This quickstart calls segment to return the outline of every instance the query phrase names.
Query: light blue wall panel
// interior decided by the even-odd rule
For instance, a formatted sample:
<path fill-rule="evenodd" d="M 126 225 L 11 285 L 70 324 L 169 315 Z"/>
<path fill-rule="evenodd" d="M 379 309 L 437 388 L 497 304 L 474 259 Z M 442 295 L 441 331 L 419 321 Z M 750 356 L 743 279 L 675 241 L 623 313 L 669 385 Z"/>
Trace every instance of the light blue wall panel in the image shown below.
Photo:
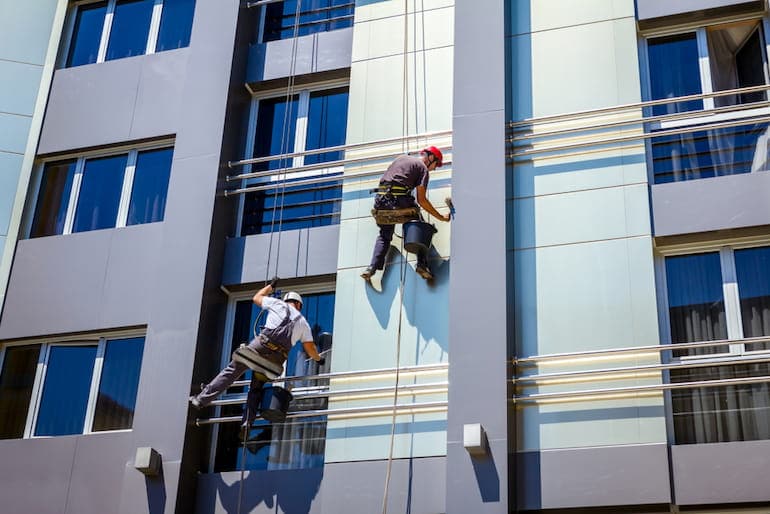
<path fill-rule="evenodd" d="M 38 0 L 22 2 L 15 0 L 0 0 L 0 55 L 0 59 L 24 63 L 40 65 L 44 64 L 49 43 L 49 38 L 57 0 Z"/>
<path fill-rule="evenodd" d="M 20 154 L 24 154 L 31 123 L 31 117 L 20 115 L 0 113 L 0 151 Z"/>
<path fill-rule="evenodd" d="M 38 65 L 3 60 L 2 52 L 0 52 L 0 112 L 10 113 L 29 116 L 33 114 L 42 76 L 42 66 Z"/>

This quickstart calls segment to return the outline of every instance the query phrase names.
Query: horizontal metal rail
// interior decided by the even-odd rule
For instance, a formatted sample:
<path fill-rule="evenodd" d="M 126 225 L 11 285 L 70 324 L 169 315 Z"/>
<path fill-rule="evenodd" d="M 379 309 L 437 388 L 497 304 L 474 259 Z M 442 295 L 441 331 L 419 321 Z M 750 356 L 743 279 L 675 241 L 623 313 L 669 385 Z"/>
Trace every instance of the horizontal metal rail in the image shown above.
<path fill-rule="evenodd" d="M 350 20 L 354 18 L 354 14 L 347 14 L 345 15 L 336 16 L 321 20 L 315 20 L 304 22 L 296 23 L 296 27 L 304 27 L 346 20 Z M 281 26 L 280 30 L 289 30 L 294 28 L 295 24 L 285 26 Z M 301 12 L 300 16 L 311 14 L 313 12 Z M 295 15 L 287 15 L 292 17 Z"/>
<path fill-rule="evenodd" d="M 670 98 L 638 102 L 596 109 L 577 111 L 561 114 L 530 118 L 518 121 L 512 121 L 508 122 L 508 127 L 512 128 L 548 122 L 563 121 L 604 114 L 609 114 L 659 105 L 663 105 L 717 97 L 765 91 L 770 89 L 770 85 L 766 84 L 764 85 L 747 87 L 707 93 L 703 93 Z"/>
<path fill-rule="evenodd" d="M 766 383 L 770 383 L 770 376 L 764 375 L 762 376 L 726 379 L 708 380 L 674 383 L 608 388 L 534 394 L 518 396 L 512 398 L 515 403 L 536 403 L 550 400 L 573 399 L 584 399 L 589 400 L 596 396 L 608 396 L 617 397 L 649 392 L 659 392 L 680 389 L 705 388 Z"/>
<path fill-rule="evenodd" d="M 228 167 L 232 168 L 239 166 L 268 162 L 276 160 L 283 159 L 341 151 L 361 149 L 379 146 L 387 144 L 406 142 L 415 140 L 435 138 L 450 135 L 452 135 L 452 130 L 445 130 L 412 135 L 355 143 L 302 151 L 285 154 L 280 154 L 228 162 Z"/>
<path fill-rule="evenodd" d="M 346 4 L 334 5 L 328 6 L 305 10 L 300 10 L 300 16 L 319 13 L 336 10 L 340 9 L 354 7 L 356 2 L 351 2 Z M 296 11 L 295 13 L 283 14 L 282 13 L 281 18 L 294 18 L 296 15 Z"/>
<path fill-rule="evenodd" d="M 293 419 L 323 416 L 327 416 L 327 419 L 337 419 L 356 416 L 367 415 L 370 417 L 375 417 L 389 415 L 394 412 L 398 415 L 406 415 L 428 410 L 445 410 L 449 402 L 443 401 L 436 402 L 428 402 L 409 404 L 402 404 L 395 406 L 391 404 L 374 406 L 333 409 L 326 410 L 326 409 L 307 411 L 289 412 L 286 419 Z M 238 422 L 242 421 L 242 416 L 230 416 L 226 417 L 217 417 L 205 419 L 196 419 L 196 426 L 202 426 L 223 423 Z"/>
<path fill-rule="evenodd" d="M 562 360 L 587 359 L 606 356 L 613 356 L 627 354 L 673 351 L 721 346 L 728 346 L 732 344 L 741 344 L 746 345 L 762 343 L 770 343 L 770 337 L 756 337 L 736 340 L 723 340 L 707 341 L 688 343 L 677 343 L 649 346 L 630 347 L 583 351 L 540 355 L 513 359 L 513 365 L 532 365 L 542 362 Z"/>
<path fill-rule="evenodd" d="M 364 370 L 348 371 L 311 375 L 283 377 L 277 378 L 272 382 L 285 382 L 308 381 L 330 379 L 368 378 L 377 376 L 394 374 L 398 369 L 399 375 L 410 374 L 418 374 L 423 372 L 448 370 L 448 363 L 439 363 L 437 364 L 420 365 L 385 368 L 379 368 Z M 249 385 L 251 381 L 245 380 L 233 382 L 232 387 Z"/>
<path fill-rule="evenodd" d="M 741 118 L 740 120 L 729 120 L 708 124 L 636 134 L 611 138 L 598 139 L 576 143 L 543 147 L 509 153 L 508 158 L 513 159 L 557 151 L 572 150 L 598 146 L 633 142 L 661 137 L 704 131 L 735 127 L 749 124 L 770 122 L 770 115 L 766 116 Z"/>
<path fill-rule="evenodd" d="M 363 388 L 329 391 L 322 388 L 296 388 L 291 391 L 295 401 L 299 400 L 329 398 L 362 396 L 386 394 L 392 394 L 395 390 L 394 386 L 385 387 Z M 410 395 L 447 393 L 448 382 L 438 382 L 434 383 L 398 385 L 399 396 L 403 393 Z M 238 397 L 212 401 L 211 405 L 236 405 L 245 403 L 245 394 Z M 357 398 L 351 398 L 352 402 Z"/>
<path fill-rule="evenodd" d="M 669 363 L 655 364 L 586 370 L 540 374 L 515 378 L 513 381 L 526 387 L 548 381 L 556 381 L 566 379 L 588 379 L 595 376 L 636 373 L 656 371 L 712 367 L 766 363 L 770 362 L 770 354 L 759 357 L 740 359 L 734 357 L 716 358 L 712 360 L 707 359 L 695 361 L 680 361 Z"/>

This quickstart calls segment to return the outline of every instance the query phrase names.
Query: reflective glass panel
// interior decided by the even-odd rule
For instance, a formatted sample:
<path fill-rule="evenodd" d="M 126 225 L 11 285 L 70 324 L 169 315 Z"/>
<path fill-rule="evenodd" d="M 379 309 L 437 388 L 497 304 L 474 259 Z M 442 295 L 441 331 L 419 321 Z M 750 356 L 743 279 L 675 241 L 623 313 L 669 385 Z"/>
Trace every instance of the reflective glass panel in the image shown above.
<path fill-rule="evenodd" d="M 694 342 L 727 339 L 727 333 L 720 261 L 719 253 L 705 253 L 701 254 L 667 257 L 665 261 L 671 336 L 672 343 Z M 674 351 L 675 356 L 723 353 L 730 349 L 726 346 Z"/>
<path fill-rule="evenodd" d="M 297 10 L 298 4 L 297 0 L 287 0 L 266 5 L 266 11 L 263 41 L 270 41 L 291 38 L 295 35 L 300 36 L 343 28 L 352 26 L 354 2 L 350 0 L 301 0 L 298 14 Z"/>
<path fill-rule="evenodd" d="M 78 232 L 115 227 L 127 159 L 127 154 L 87 160 L 85 164 L 74 221 L 73 232 Z"/>
<path fill-rule="evenodd" d="M 48 436 L 78 434 L 83 432 L 97 347 L 92 345 L 89 346 L 50 346 L 46 372 L 35 431 L 36 436 Z"/>
<path fill-rule="evenodd" d="M 263 157 L 285 153 L 293 153 L 296 127 L 298 97 L 294 95 L 288 103 L 284 97 L 259 100 L 256 132 L 253 157 Z M 267 163 L 260 163 L 252 165 L 252 171 L 262 171 L 270 169 L 277 169 L 281 167 L 291 166 L 291 162 L 282 162 L 278 159 Z"/>
<path fill-rule="evenodd" d="M 761 337 L 770 335 L 770 247 L 734 250 L 735 263 L 744 337 Z M 770 343 L 748 344 L 747 351 L 770 349 Z"/>
<path fill-rule="evenodd" d="M 151 151 L 139 152 L 136 164 L 127 221 L 127 225 L 156 222 L 163 220 L 171 166 L 173 154 L 173 147 Z"/>
<path fill-rule="evenodd" d="M 328 147 L 344 145 L 346 138 L 348 100 L 348 88 L 339 88 L 338 89 L 328 90 L 311 93 L 309 104 L 308 124 L 305 149 L 310 150 Z M 344 152 L 339 151 L 305 156 L 304 161 L 306 165 L 343 159 Z"/>
<path fill-rule="evenodd" d="M 145 54 L 147 45 L 153 8 L 154 0 L 118 0 L 115 7 L 106 56 L 106 60 L 110 60 Z"/>
<path fill-rule="evenodd" d="M 293 469 L 322 467 L 325 448 L 326 416 L 319 416 L 274 425 L 258 420 L 249 434 L 245 455 L 245 469 Z M 330 368 L 335 293 L 304 294 L 302 311 L 313 331 L 314 339 L 319 349 L 327 359 L 327 363 L 321 368 L 304 353 L 301 345 L 295 345 L 289 355 L 286 366 L 287 376 L 302 376 L 328 372 Z M 243 459 L 241 442 L 238 438 L 238 424 L 221 424 L 219 432 L 215 468 L 217 472 L 240 469 Z M 250 300 L 237 302 L 236 313 L 233 346 L 252 337 L 254 324 L 261 325 L 265 318 L 258 319 L 260 311 Z M 315 399 L 293 400 L 291 409 L 318 410 L 327 408 L 327 398 Z M 222 416 L 241 416 L 242 405 L 223 406 Z M 309 382 L 295 382 L 295 387 L 310 385 Z M 311 384 L 326 385 L 323 381 L 316 381 Z"/>
<path fill-rule="evenodd" d="M 164 0 L 163 5 L 160 26 L 156 48 L 156 51 L 170 50 L 185 47 L 189 45 L 192 24 L 195 5 L 195 0 Z"/>
<path fill-rule="evenodd" d="M 23 438 L 40 349 L 40 344 L 32 346 L 18 346 L 6 348 L 0 375 L 0 439 Z"/>
<path fill-rule="evenodd" d="M 106 346 L 93 425 L 93 431 L 125 429 L 131 428 L 133 419 L 139 380 L 144 343 L 144 337 L 106 341 Z"/>
<path fill-rule="evenodd" d="M 59 234 L 63 232 L 76 164 L 75 159 L 57 162 L 47 163 L 43 172 L 30 234 L 30 237 L 39 237 Z"/>
<path fill-rule="evenodd" d="M 107 8 L 107 1 L 90 4 L 79 5 L 75 15 L 75 20 L 67 60 L 66 66 L 70 67 L 93 63 L 97 61 L 98 54 Z"/>
<path fill-rule="evenodd" d="M 649 70 L 652 99 L 663 99 L 702 93 L 699 67 L 697 42 L 695 33 L 688 33 L 679 35 L 648 39 L 648 52 Z M 691 101 L 659 105 L 653 107 L 653 115 L 703 109 L 703 103 L 700 99 Z"/>

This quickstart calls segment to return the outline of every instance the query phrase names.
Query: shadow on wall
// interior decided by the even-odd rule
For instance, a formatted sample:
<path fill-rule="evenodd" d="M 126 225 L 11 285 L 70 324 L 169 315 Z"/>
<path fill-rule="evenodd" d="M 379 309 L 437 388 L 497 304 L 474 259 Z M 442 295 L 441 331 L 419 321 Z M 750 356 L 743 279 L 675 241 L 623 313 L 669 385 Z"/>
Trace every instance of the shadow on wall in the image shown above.
<path fill-rule="evenodd" d="M 166 486 L 164 478 L 163 468 L 162 461 L 158 476 L 154 477 L 145 476 L 146 491 L 148 504 L 148 510 L 149 514 L 162 514 L 165 512 L 167 496 L 166 495 Z"/>
<path fill-rule="evenodd" d="M 246 471 L 242 487 L 242 496 L 240 508 L 238 504 L 241 484 L 237 473 L 232 484 L 228 485 L 223 479 L 221 474 L 215 475 L 217 480 L 208 483 L 216 489 L 208 495 L 208 506 L 199 501 L 199 512 L 219 512 L 217 503 L 221 503 L 221 507 L 227 514 L 236 514 L 240 512 L 268 513 L 279 512 L 286 514 L 308 514 L 319 490 L 323 475 L 323 468 L 276 471 Z"/>

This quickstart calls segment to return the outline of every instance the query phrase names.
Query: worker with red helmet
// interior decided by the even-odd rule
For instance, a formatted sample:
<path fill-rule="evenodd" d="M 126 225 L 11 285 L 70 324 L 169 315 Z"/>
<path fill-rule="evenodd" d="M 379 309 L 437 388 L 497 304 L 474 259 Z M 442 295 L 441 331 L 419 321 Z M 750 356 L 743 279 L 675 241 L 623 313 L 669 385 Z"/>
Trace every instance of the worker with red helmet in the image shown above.
<path fill-rule="evenodd" d="M 414 215 L 406 215 L 412 219 L 419 219 L 419 205 L 431 215 L 441 221 L 448 222 L 451 217 L 440 214 L 427 197 L 427 188 L 429 180 L 429 173 L 443 164 L 443 154 L 436 146 L 429 146 L 421 151 L 418 157 L 406 155 L 398 157 L 388 168 L 374 191 L 377 195 L 374 202 L 374 213 L 377 220 L 377 211 L 400 210 L 414 208 Z M 393 236 L 395 224 L 383 222 L 381 217 L 378 221 L 379 232 L 370 264 L 360 276 L 368 281 L 379 270 L 383 269 L 386 255 Z M 416 272 L 424 279 L 431 280 L 433 276 L 428 266 L 427 254 L 423 252 L 417 255 Z M 416 192 L 416 203 L 412 192 Z"/>

